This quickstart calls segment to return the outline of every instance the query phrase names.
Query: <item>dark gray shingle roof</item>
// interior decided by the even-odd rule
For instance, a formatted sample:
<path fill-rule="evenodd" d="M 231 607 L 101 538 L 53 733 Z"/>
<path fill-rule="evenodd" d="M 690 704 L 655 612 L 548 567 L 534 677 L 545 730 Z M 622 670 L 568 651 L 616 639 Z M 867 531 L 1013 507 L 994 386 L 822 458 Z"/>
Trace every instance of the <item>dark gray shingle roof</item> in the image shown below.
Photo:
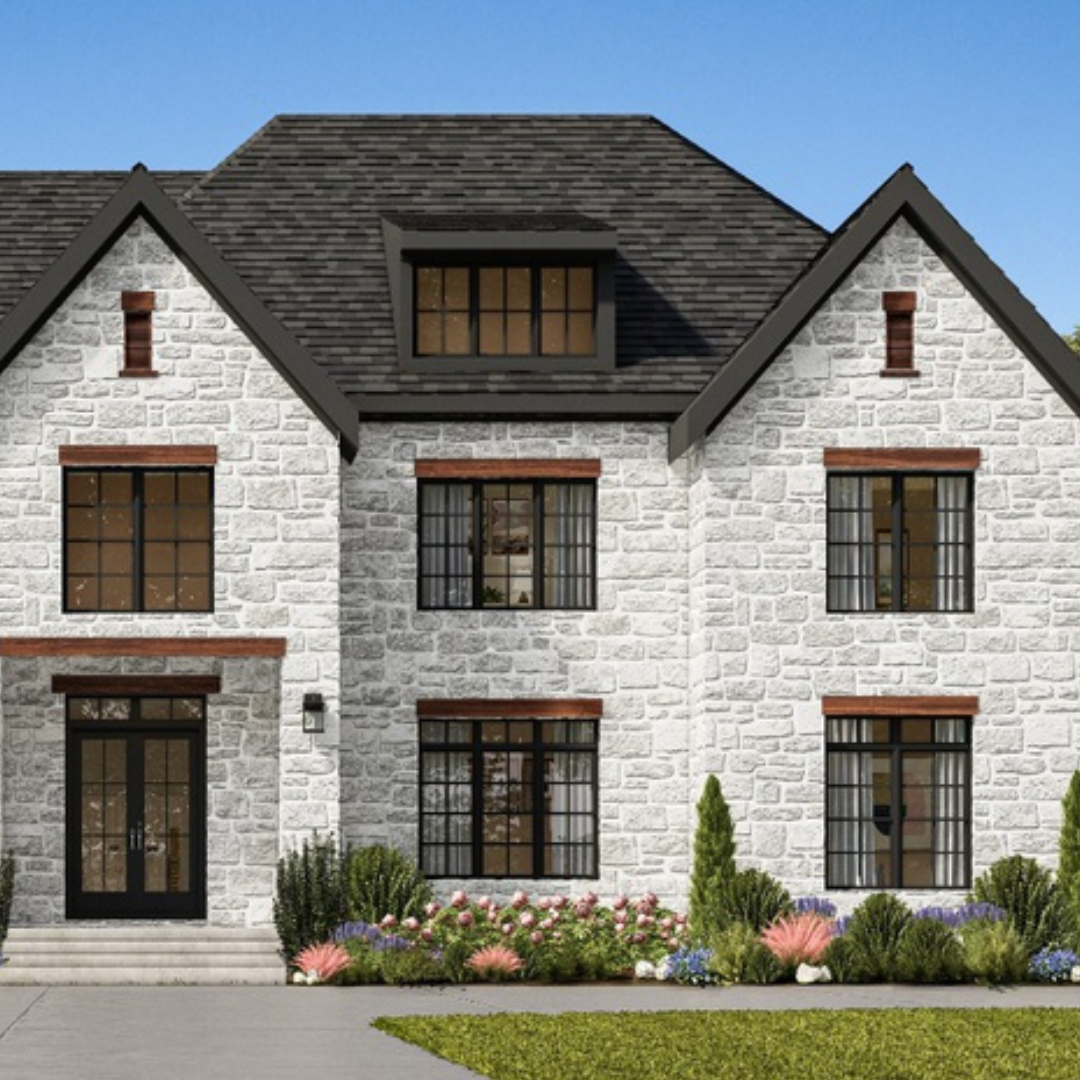
<path fill-rule="evenodd" d="M 638 116 L 279 116 L 184 196 L 183 209 L 257 294 L 348 392 L 368 395 L 394 393 L 692 393 L 701 389 L 827 239 L 823 230 L 651 117 Z M 619 366 L 614 373 L 416 374 L 399 370 L 381 230 L 381 219 L 506 217 L 538 215 L 584 215 L 618 231 L 617 293 Z"/>

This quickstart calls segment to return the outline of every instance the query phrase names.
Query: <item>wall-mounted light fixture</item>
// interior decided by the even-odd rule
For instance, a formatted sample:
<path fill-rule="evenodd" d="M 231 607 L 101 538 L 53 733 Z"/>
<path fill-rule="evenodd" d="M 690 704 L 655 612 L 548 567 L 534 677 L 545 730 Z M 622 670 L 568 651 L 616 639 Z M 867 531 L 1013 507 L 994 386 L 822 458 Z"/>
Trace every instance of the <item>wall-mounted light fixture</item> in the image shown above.
<path fill-rule="evenodd" d="M 325 703 L 321 693 L 305 693 L 303 700 L 303 732 L 311 734 L 322 734 L 325 730 Z"/>

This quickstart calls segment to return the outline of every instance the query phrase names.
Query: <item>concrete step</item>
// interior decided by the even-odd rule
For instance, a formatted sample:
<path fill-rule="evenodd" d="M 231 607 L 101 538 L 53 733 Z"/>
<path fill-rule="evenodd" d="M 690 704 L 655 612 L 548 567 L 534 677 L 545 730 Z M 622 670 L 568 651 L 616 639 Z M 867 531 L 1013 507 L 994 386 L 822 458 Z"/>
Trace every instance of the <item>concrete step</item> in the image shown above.
<path fill-rule="evenodd" d="M 227 985 L 280 985 L 285 979 L 285 967 L 277 954 L 278 940 L 273 929 L 226 929 L 192 925 L 135 924 L 94 926 L 82 925 L 12 928 L 2 950 L 7 961 L 0 968 L 0 985 L 155 985 L 166 984 Z"/>

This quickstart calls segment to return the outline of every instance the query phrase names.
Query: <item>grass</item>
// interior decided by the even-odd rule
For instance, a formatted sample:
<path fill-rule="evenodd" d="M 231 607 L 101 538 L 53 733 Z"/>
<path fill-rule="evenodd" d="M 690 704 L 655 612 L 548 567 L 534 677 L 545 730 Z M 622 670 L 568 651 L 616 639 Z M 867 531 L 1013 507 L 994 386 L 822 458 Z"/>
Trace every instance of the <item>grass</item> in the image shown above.
<path fill-rule="evenodd" d="M 1080 1074 L 1080 1018 L 1070 1009 L 890 1010 L 857 1011 L 589 1013 L 379 1018 L 375 1027 L 496 1080 L 672 1080 L 915 1080 L 1075 1080 Z"/>

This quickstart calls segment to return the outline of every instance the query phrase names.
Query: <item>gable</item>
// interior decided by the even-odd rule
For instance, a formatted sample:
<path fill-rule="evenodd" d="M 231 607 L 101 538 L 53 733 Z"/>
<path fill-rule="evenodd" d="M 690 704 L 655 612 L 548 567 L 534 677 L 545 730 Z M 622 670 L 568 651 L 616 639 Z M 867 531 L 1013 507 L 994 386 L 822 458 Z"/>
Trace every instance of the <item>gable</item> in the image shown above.
<path fill-rule="evenodd" d="M 136 219 L 145 220 L 229 315 L 327 427 L 338 436 L 343 454 L 351 459 L 358 443 L 358 416 L 355 409 L 303 347 L 270 312 L 159 187 L 142 166 L 137 166 L 126 182 L 97 213 L 0 323 L 0 373 L 4 369 Z"/>
<path fill-rule="evenodd" d="M 904 218 L 1069 405 L 1080 415 L 1080 363 L 1070 349 L 916 176 L 910 166 L 904 166 L 870 197 L 834 235 L 833 239 L 741 346 L 730 361 L 671 427 L 669 457 L 673 462 L 718 425 L 881 238 L 900 218 Z"/>

